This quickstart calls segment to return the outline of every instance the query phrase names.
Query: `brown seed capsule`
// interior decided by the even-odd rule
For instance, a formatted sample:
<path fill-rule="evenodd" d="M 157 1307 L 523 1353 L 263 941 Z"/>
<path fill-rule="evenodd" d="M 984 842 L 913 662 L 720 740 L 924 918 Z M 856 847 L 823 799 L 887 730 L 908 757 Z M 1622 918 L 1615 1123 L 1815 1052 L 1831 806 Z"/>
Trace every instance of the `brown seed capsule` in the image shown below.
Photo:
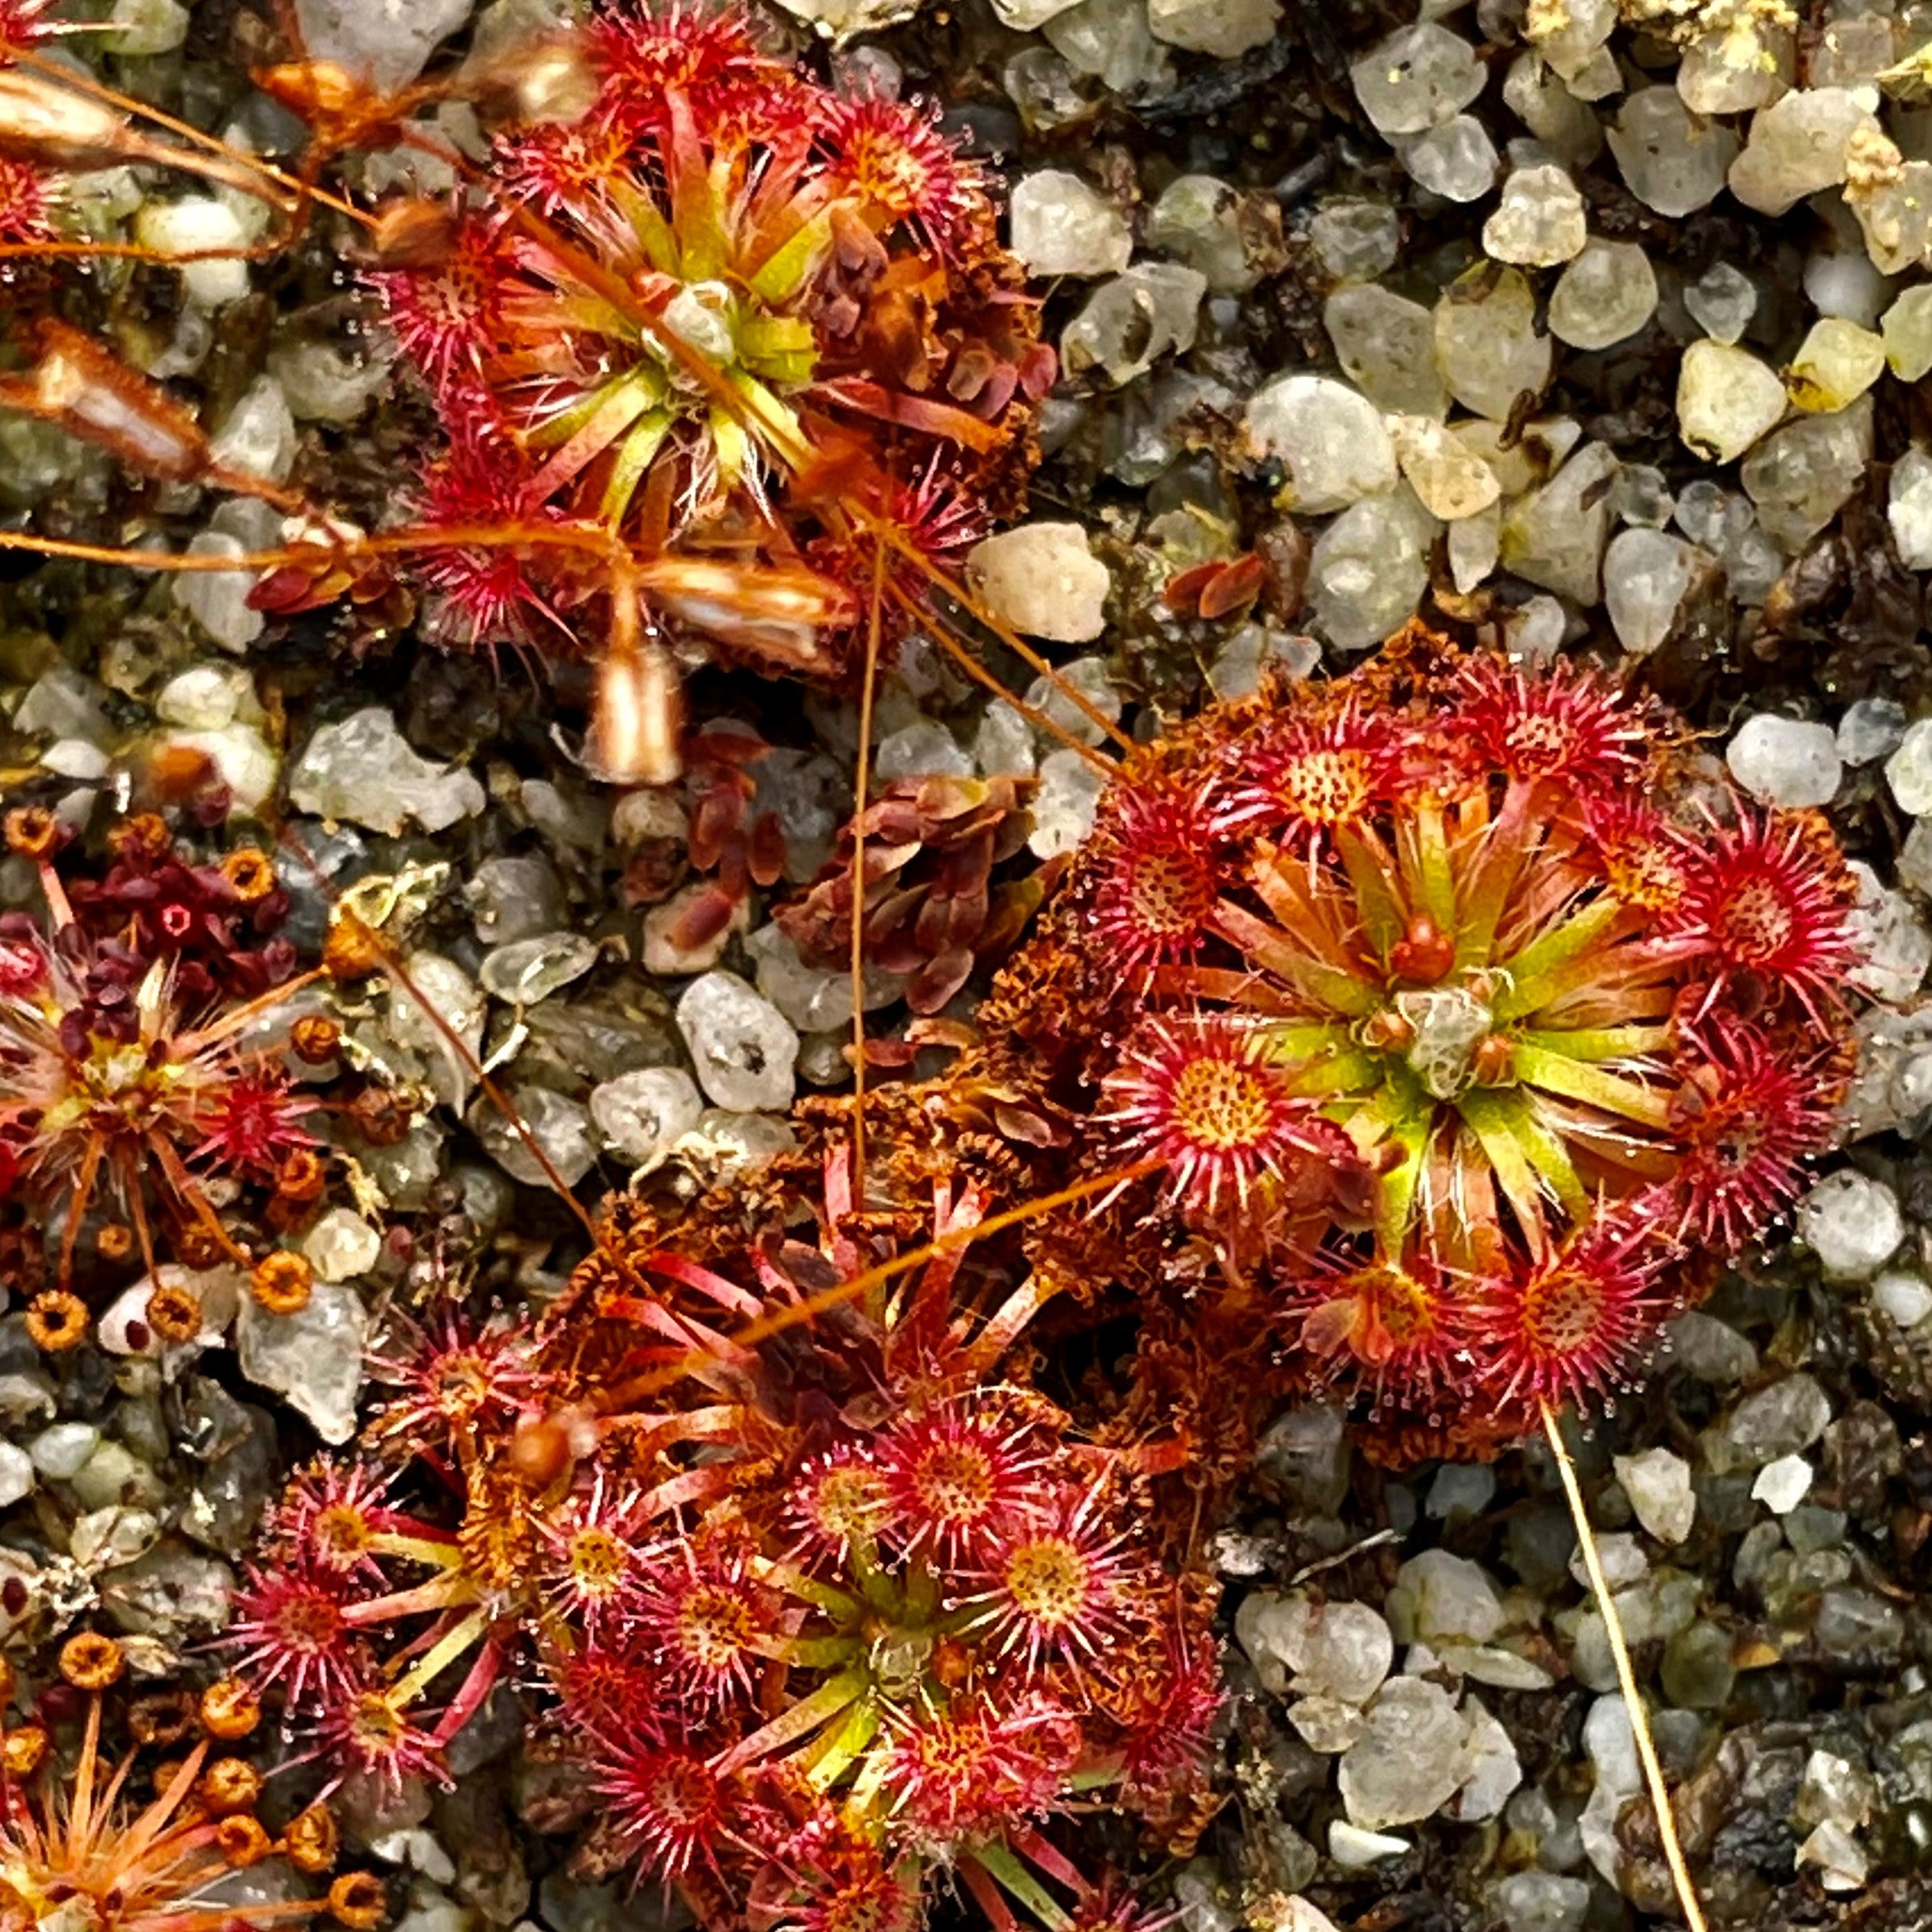
<path fill-rule="evenodd" d="M 44 806 L 19 807 L 6 812 L 3 823 L 5 842 L 11 852 L 36 861 L 51 855 L 60 841 L 61 824 L 53 812 Z"/>
<path fill-rule="evenodd" d="M 108 835 L 108 844 L 116 857 L 130 862 L 156 862 L 169 857 L 173 849 L 172 836 L 165 820 L 158 813 L 143 812 L 129 816 Z"/>
<path fill-rule="evenodd" d="M 327 1170 L 322 1157 L 315 1149 L 305 1147 L 293 1150 L 278 1167 L 275 1179 L 276 1197 L 295 1205 L 306 1205 L 320 1197 L 327 1182 Z"/>
<path fill-rule="evenodd" d="M 391 1091 L 378 1085 L 364 1087 L 350 1104 L 346 1112 L 363 1138 L 371 1146 L 382 1147 L 396 1144 L 407 1135 L 413 1117 L 412 1110 Z"/>
<path fill-rule="evenodd" d="M 80 1345 L 87 1338 L 89 1325 L 88 1311 L 78 1297 L 66 1290 L 48 1290 L 36 1296 L 27 1309 L 25 1326 L 30 1337 L 40 1349 L 49 1353 L 63 1353 Z"/>
<path fill-rule="evenodd" d="M 15 1687 L 15 1676 L 12 1667 L 4 1657 L 0 1657 L 0 1712 L 3 1712 L 11 1704 Z"/>
<path fill-rule="evenodd" d="M 173 1246 L 176 1256 L 181 1265 L 191 1269 L 201 1270 L 216 1267 L 231 1258 L 228 1248 L 215 1229 L 198 1220 L 188 1222 L 174 1235 Z"/>
<path fill-rule="evenodd" d="M 143 1694 L 130 1701 L 125 1722 L 129 1734 L 140 1746 L 167 1748 L 177 1743 L 187 1735 L 194 1718 L 194 1701 L 187 1692 L 178 1688 Z"/>
<path fill-rule="evenodd" d="M 384 951 L 372 929 L 354 912 L 340 909 L 332 924 L 324 951 L 323 968 L 332 978 L 340 981 L 361 979 L 375 972 L 383 963 Z"/>
<path fill-rule="evenodd" d="M 121 1646 L 113 1638 L 96 1632 L 82 1632 L 67 1640 L 59 1654 L 58 1667 L 63 1678 L 74 1688 L 86 1691 L 102 1690 L 117 1681 L 125 1669 L 125 1659 Z"/>
<path fill-rule="evenodd" d="M 185 1286 L 163 1285 L 155 1286 L 150 1294 L 145 1317 L 155 1336 L 165 1344 L 179 1345 L 195 1341 L 202 1332 L 204 1316 L 200 1298 Z"/>
<path fill-rule="evenodd" d="M 1478 1041 L 1470 1057 L 1470 1070 L 1475 1083 L 1480 1086 L 1491 1087 L 1508 1084 L 1513 1077 L 1515 1050 L 1510 1040 L 1501 1034 L 1489 1034 Z"/>
<path fill-rule="evenodd" d="M 282 1841 L 282 1853 L 298 1870 L 312 1875 L 326 1871 L 333 1865 L 339 1849 L 339 1831 L 333 1817 L 327 1805 L 318 1801 L 298 1815 L 288 1825 Z"/>
<path fill-rule="evenodd" d="M 378 1878 L 367 1871 L 342 1874 L 333 1881 L 328 1896 L 328 1908 L 332 1917 L 350 1932 L 371 1932 L 388 1915 L 387 1889 Z"/>
<path fill-rule="evenodd" d="M 6 1733 L 0 1743 L 0 1764 L 11 1779 L 23 1780 L 36 1773 L 48 1757 L 50 1741 L 48 1732 L 37 1723 L 29 1723 Z"/>
<path fill-rule="evenodd" d="M 96 1232 L 94 1243 L 96 1253 L 103 1260 L 112 1264 L 124 1263 L 133 1254 L 136 1239 L 133 1230 L 125 1223 L 110 1222 L 103 1225 Z"/>
<path fill-rule="evenodd" d="M 274 1849 L 271 1838 L 256 1819 L 244 1811 L 222 1819 L 215 1828 L 214 1842 L 217 1849 L 231 1868 L 246 1869 L 270 1855 Z"/>
<path fill-rule="evenodd" d="M 204 1689 L 200 1703 L 201 1723 L 211 1736 L 223 1741 L 235 1741 L 250 1735 L 261 1717 L 261 1702 L 254 1689 L 241 1679 L 231 1677 L 218 1680 Z"/>
<path fill-rule="evenodd" d="M 179 481 L 197 478 L 209 468 L 210 440 L 194 416 L 167 391 L 124 362 L 106 344 L 50 316 L 42 316 L 36 328 L 40 354 L 28 370 L 18 375 L 0 376 L 0 396 L 8 405 L 56 425 L 76 439 L 105 448 L 141 475 Z M 12 70 L 0 70 L 0 153 L 14 151 L 7 140 L 8 105 L 19 78 Z"/>
<path fill-rule="evenodd" d="M 196 1786 L 197 1798 L 208 1811 L 218 1816 L 252 1809 L 259 1798 L 262 1784 L 261 1774 L 251 1765 L 238 1756 L 220 1758 L 207 1766 Z"/>
<path fill-rule="evenodd" d="M 1390 948 L 1389 964 L 1398 977 L 1415 985 L 1432 985 L 1442 981 L 1455 964 L 1456 948 L 1455 938 L 1443 932 L 1426 912 L 1411 914 L 1404 937 Z"/>
<path fill-rule="evenodd" d="M 1415 1030 L 1413 1024 L 1392 1007 L 1384 1007 L 1369 1015 L 1361 1024 L 1359 1034 L 1362 1044 L 1373 1052 L 1401 1052 L 1414 1043 Z"/>
<path fill-rule="evenodd" d="M 254 1268 L 250 1286 L 256 1302 L 270 1314 L 292 1315 L 307 1305 L 313 1284 L 313 1270 L 306 1259 L 288 1250 L 278 1250 L 264 1257 Z"/>
<path fill-rule="evenodd" d="M 544 1489 L 557 1480 L 570 1465 L 573 1459 L 569 1430 L 553 1420 L 540 1417 L 527 1417 L 519 1421 L 512 1434 L 509 1451 L 510 1462 L 519 1475 L 533 1488 Z"/>
<path fill-rule="evenodd" d="M 238 899 L 247 904 L 261 900 L 275 890 L 278 882 L 273 862 L 256 847 L 240 847 L 224 856 L 219 870 Z"/>
<path fill-rule="evenodd" d="M 320 1065 L 334 1057 L 340 1046 L 341 1028 L 335 1020 L 320 1014 L 308 1014 L 294 1019 L 290 1029 L 290 1044 L 296 1057 L 307 1065 Z"/>

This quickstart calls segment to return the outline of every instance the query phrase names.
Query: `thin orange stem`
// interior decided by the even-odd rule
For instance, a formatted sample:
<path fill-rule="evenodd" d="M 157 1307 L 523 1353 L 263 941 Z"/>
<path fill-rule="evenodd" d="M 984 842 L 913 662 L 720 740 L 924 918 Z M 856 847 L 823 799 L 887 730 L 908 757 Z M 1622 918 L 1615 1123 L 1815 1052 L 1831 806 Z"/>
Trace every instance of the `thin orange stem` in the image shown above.
<path fill-rule="evenodd" d="M 256 173 L 289 193 L 298 205 L 302 199 L 311 199 L 367 227 L 375 227 L 374 218 L 351 204 L 304 183 L 277 165 L 252 155 L 155 107 L 113 89 L 88 74 L 50 60 L 25 48 L 6 46 L 3 50 L 6 59 L 35 70 L 64 87 L 167 131 L 189 145 L 222 158 L 232 167 Z M 160 161 L 167 157 L 158 151 L 146 158 Z"/>
<path fill-rule="evenodd" d="M 99 1138 L 90 1142 L 69 1201 L 67 1224 L 63 1232 L 56 1282 L 63 1291 L 70 1286 L 74 1258 L 86 1209 L 94 1188 L 104 1150 L 104 1143 Z"/>
<path fill-rule="evenodd" d="M 91 1837 L 91 1818 L 94 1782 L 98 1766 L 102 1698 L 98 1690 L 90 1697 L 83 1743 L 77 1766 L 68 1819 L 69 1836 L 76 1844 L 85 1845 Z"/>
<path fill-rule="evenodd" d="M 901 608 L 926 626 L 938 646 L 975 681 L 1010 705 L 1036 730 L 1058 740 L 1066 748 L 1073 750 L 1097 769 L 1111 775 L 1116 769 L 1114 762 L 1095 748 L 1083 744 L 1049 715 L 1009 690 L 934 618 L 928 607 L 896 587 L 892 595 Z"/>
<path fill-rule="evenodd" d="M 754 1320 L 727 1337 L 735 1345 L 745 1346 L 806 1323 L 898 1276 L 985 1237 L 1143 1178 L 1159 1170 L 1164 1163 L 1160 1159 L 1150 1159 L 1081 1181 L 972 1224 L 960 1226 L 844 1282 Z M 710 1358 L 697 1350 L 683 1362 L 676 1362 L 638 1380 L 638 1393 L 648 1394 L 672 1384 L 691 1369 Z"/>
<path fill-rule="evenodd" d="M 852 891 L 849 960 L 851 994 L 854 1083 L 853 1142 L 853 1184 L 854 1200 L 862 1209 L 865 1196 L 866 1139 L 866 1035 L 864 1017 L 864 931 L 866 903 L 864 819 L 868 803 L 874 701 L 881 637 L 886 551 L 875 544 L 859 717 L 853 822 Z"/>
<path fill-rule="evenodd" d="M 235 1265 L 245 1268 L 251 1265 L 252 1256 L 231 1236 L 213 1210 L 193 1175 L 189 1171 L 172 1144 L 157 1131 L 146 1135 L 146 1144 L 175 1195 L 192 1210 L 205 1229 L 218 1242 Z"/>
<path fill-rule="evenodd" d="M 218 574 L 268 570 L 294 566 L 308 566 L 333 554 L 400 554 L 430 548 L 552 548 L 592 553 L 608 561 L 623 545 L 607 533 L 588 527 L 567 525 L 509 528 L 479 525 L 400 531 L 363 536 L 337 545 L 317 541 L 230 556 L 121 549 L 0 530 L 0 549 L 172 574 Z M 640 573 L 648 588 L 649 565 Z M 310 506 L 294 499 L 305 512 Z"/>
<path fill-rule="evenodd" d="M 409 975 L 392 950 L 384 948 L 383 968 L 407 992 L 434 1028 L 462 1054 L 480 1091 L 499 1113 L 539 1167 L 554 1192 L 570 1209 L 596 1246 L 603 1247 L 596 1222 L 564 1180 L 540 1141 L 506 1095 L 485 1072 L 460 1037 Z"/>
<path fill-rule="evenodd" d="M 1577 1531 L 1587 1570 L 1610 1642 L 1615 1668 L 1657 1820 L 1663 1850 L 1690 1932 L 1707 1932 L 1701 1908 L 1684 1859 L 1669 1794 L 1649 1723 L 1646 1708 L 1634 1674 L 1621 1622 L 1603 1569 L 1578 1477 L 1554 1409 L 1546 1400 L 1540 1405 L 1541 1417 Z"/>
<path fill-rule="evenodd" d="M 279 982 L 240 1005 L 225 1010 L 211 1024 L 181 1036 L 178 1044 L 184 1053 L 197 1052 L 244 1030 L 260 1017 L 274 1010 L 326 976 L 326 968 L 314 967 Z"/>
<path fill-rule="evenodd" d="M 859 505 L 849 506 L 852 514 L 931 584 L 960 604 L 998 639 L 1044 678 L 1098 728 L 1125 752 L 1135 749 L 1133 740 L 1085 695 L 1066 681 L 1053 665 L 1011 629 L 985 609 L 961 584 L 935 564 L 888 522 Z"/>

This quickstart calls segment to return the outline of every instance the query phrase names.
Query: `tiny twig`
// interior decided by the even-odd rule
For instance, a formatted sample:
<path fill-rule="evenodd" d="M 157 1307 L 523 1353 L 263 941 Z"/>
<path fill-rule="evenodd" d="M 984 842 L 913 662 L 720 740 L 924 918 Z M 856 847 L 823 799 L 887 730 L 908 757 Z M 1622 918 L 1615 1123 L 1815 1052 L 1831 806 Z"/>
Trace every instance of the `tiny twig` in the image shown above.
<path fill-rule="evenodd" d="M 1287 1588 L 1295 1588 L 1315 1576 L 1347 1565 L 1358 1556 L 1374 1549 L 1401 1541 L 1401 1533 L 1392 1527 L 1385 1527 L 1366 1536 L 1334 1553 L 1311 1561 L 1298 1569 L 1288 1579 Z"/>
<path fill-rule="evenodd" d="M 1663 1849 L 1690 1932 L 1706 1932 L 1705 1921 L 1683 1854 L 1668 1792 L 1623 1630 L 1600 1561 L 1575 1468 L 1562 1438 L 1557 1413 L 1548 1401 L 1542 1402 L 1541 1415 L 1578 1536 L 1586 1567 L 1607 1630 L 1618 1679 L 1649 1792 L 1657 1817 Z"/>

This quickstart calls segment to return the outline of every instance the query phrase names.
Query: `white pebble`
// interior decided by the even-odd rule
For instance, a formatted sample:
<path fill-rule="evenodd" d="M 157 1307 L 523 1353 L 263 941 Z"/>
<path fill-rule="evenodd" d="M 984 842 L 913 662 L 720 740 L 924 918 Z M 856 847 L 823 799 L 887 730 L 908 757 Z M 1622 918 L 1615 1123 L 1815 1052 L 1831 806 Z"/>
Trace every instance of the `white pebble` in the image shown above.
<path fill-rule="evenodd" d="M 798 1049 L 798 1035 L 778 1010 L 735 973 L 714 970 L 693 981 L 679 999 L 676 1017 L 705 1093 L 718 1106 L 739 1113 L 782 1109 L 790 1105 L 794 1090 L 794 1070 Z"/>
<path fill-rule="evenodd" d="M 1349 1869 L 1360 1868 L 1386 1858 L 1402 1856 L 1412 1849 L 1409 1841 L 1386 1833 L 1366 1830 L 1340 1818 L 1330 1824 L 1329 1853 L 1336 1865 Z"/>
<path fill-rule="evenodd" d="M 1828 805 L 1837 790 L 1843 772 L 1834 730 L 1826 724 L 1790 719 L 1765 712 L 1749 718 L 1735 735 L 1727 752 L 1727 764 L 1739 783 L 1760 801 L 1788 808 Z"/>
<path fill-rule="evenodd" d="M 1279 460 L 1290 475 L 1284 506 L 1309 515 L 1335 511 L 1392 488 L 1397 481 L 1396 451 L 1378 408 L 1347 384 L 1323 377 L 1294 374 L 1269 384 L 1252 398 L 1245 415 L 1247 444 L 1256 457 Z"/>
<path fill-rule="evenodd" d="M 1871 1286 L 1871 1303 L 1901 1329 L 1914 1329 L 1932 1313 L 1932 1286 L 1920 1275 L 1902 1269 L 1888 1269 L 1879 1273 Z"/>
<path fill-rule="evenodd" d="M 49 1480 L 69 1480 L 83 1467 L 101 1441 L 100 1431 L 91 1425 L 77 1421 L 57 1423 L 40 1433 L 28 1447 L 34 1466 Z"/>
<path fill-rule="evenodd" d="M 1900 562 L 1909 570 L 1932 569 L 1932 455 L 1916 446 L 1903 453 L 1892 468 L 1889 481 L 1888 517 Z"/>
<path fill-rule="evenodd" d="M 1899 808 L 1915 817 L 1932 816 L 1932 718 L 1912 724 L 1884 768 L 1887 779 Z"/>
<path fill-rule="evenodd" d="M 142 245 L 164 255 L 178 256 L 243 248 L 248 240 L 237 214 L 221 201 L 193 197 L 180 201 L 146 202 L 135 219 L 135 236 Z M 180 271 L 188 299 L 201 307 L 212 308 L 237 299 L 248 293 L 248 264 L 239 259 L 209 259 L 184 263 Z"/>
<path fill-rule="evenodd" d="M 1569 262 L 1582 252 L 1589 237 L 1582 196 L 1566 170 L 1552 163 L 1516 170 L 1505 183 L 1500 205 L 1484 224 L 1481 238 L 1485 252 L 1494 260 L 1528 266 L 1552 267 Z"/>
<path fill-rule="evenodd" d="M 1768 1464 L 1758 1472 L 1752 1487 L 1752 1499 L 1764 1502 L 1774 1515 L 1783 1516 L 1796 1507 L 1809 1490 L 1815 1474 L 1811 1465 L 1802 1456 L 1793 1453 Z"/>
<path fill-rule="evenodd" d="M 1747 350 L 1708 339 L 1690 344 L 1681 358 L 1676 407 L 1681 439 L 1695 453 L 1715 464 L 1726 464 L 1741 455 L 1780 422 L 1789 401 L 1782 383 L 1773 370 Z"/>
<path fill-rule="evenodd" d="M 1035 276 L 1095 276 L 1121 273 L 1127 268 L 1132 252 L 1132 232 L 1125 216 L 1111 200 L 1077 175 L 1061 170 L 1043 170 L 1025 176 L 1015 186 L 1010 200 L 1012 251 Z"/>
<path fill-rule="evenodd" d="M 1235 57 L 1268 41 L 1273 35 L 1281 12 L 1279 0 L 1148 0 L 1148 28 L 1155 38 L 1169 44 L 1224 59 Z"/>
<path fill-rule="evenodd" d="M 303 1251 L 319 1279 L 330 1282 L 347 1282 L 373 1269 L 381 1252 L 381 1236 L 376 1229 L 350 1209 L 337 1206 L 325 1213 L 304 1237 Z"/>
<path fill-rule="evenodd" d="M 1827 1277 L 1840 1280 L 1863 1280 L 1875 1273 L 1898 1248 L 1904 1236 L 1904 1225 L 1896 1194 L 1889 1186 L 1853 1168 L 1844 1168 L 1817 1182 L 1799 1203 L 1796 1218 L 1797 1235 L 1815 1252 Z"/>
<path fill-rule="evenodd" d="M 1675 1545 L 1684 1541 L 1694 1524 L 1696 1502 L 1688 1464 L 1668 1449 L 1658 1447 L 1634 1455 L 1618 1455 L 1612 1460 L 1616 1477 L 1643 1528 L 1659 1541 Z"/>
<path fill-rule="evenodd" d="M 588 1102 L 591 1117 L 608 1142 L 625 1158 L 642 1164 L 659 1160 L 676 1142 L 694 1126 L 704 1108 L 701 1098 L 691 1076 L 679 1067 L 652 1067 L 625 1073 L 593 1088 Z"/>
<path fill-rule="evenodd" d="M 1100 637 L 1105 628 L 1104 604 L 1112 584 L 1108 566 L 1091 553 L 1085 530 L 1078 523 L 1036 521 L 986 539 L 975 547 L 966 560 L 972 587 L 994 616 L 1026 635 L 1057 642 L 1086 642 Z"/>

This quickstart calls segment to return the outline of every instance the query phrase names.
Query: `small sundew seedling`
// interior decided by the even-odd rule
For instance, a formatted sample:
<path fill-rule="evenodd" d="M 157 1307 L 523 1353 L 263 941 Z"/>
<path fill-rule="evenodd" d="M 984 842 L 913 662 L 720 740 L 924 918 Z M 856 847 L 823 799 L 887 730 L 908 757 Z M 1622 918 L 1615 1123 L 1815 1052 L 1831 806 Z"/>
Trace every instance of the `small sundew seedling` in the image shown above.
<path fill-rule="evenodd" d="M 263 1238 L 255 1210 L 281 1232 L 298 1228 L 316 1212 L 329 1178 L 319 1127 L 328 1100 L 314 1084 L 299 1082 L 285 1049 L 292 1001 L 320 976 L 297 972 L 294 951 L 277 930 L 289 905 L 270 860 L 254 846 L 236 847 L 215 865 L 184 862 L 166 824 L 151 814 L 125 819 L 108 834 L 104 857 L 64 847 L 64 836 L 37 807 L 19 807 L 6 816 L 6 842 L 36 866 L 44 912 L 0 916 L 0 1202 L 15 1202 L 50 1228 L 53 1284 L 36 1303 L 43 1347 L 75 1346 L 87 1334 L 85 1305 L 71 1296 L 80 1263 L 111 1270 L 138 1263 L 151 1275 L 164 1259 L 200 1269 L 230 1262 L 253 1270 L 260 1300 L 288 1313 L 307 1298 L 308 1264 Z M 146 1327 L 163 1341 L 184 1341 L 200 1332 L 200 1309 L 191 1286 L 156 1281 Z"/>

